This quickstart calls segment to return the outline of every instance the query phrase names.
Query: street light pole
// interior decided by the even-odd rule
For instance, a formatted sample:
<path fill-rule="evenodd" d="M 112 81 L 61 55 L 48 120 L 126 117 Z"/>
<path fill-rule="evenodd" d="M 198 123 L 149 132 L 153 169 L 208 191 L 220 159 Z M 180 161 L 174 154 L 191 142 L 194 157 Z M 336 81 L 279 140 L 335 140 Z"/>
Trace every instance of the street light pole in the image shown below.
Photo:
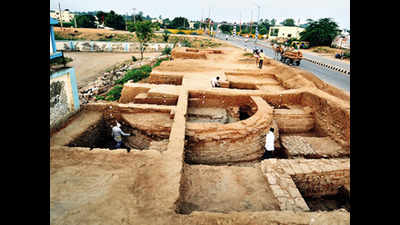
<path fill-rule="evenodd" d="M 136 8 L 133 8 L 133 13 L 134 21 L 134 25 L 136 23 L 135 18 L 135 12 Z"/>

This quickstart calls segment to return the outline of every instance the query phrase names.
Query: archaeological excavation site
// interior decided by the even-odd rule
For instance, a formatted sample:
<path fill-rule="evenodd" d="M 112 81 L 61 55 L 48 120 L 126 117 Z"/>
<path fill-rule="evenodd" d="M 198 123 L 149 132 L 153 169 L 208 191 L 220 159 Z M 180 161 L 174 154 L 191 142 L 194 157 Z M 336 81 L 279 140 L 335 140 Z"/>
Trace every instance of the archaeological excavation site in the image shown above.
<path fill-rule="evenodd" d="M 262 69 L 256 67 L 254 58 L 247 57 L 242 49 L 226 46 L 213 49 L 199 49 L 179 47 L 173 49 L 169 60 L 163 62 L 151 72 L 150 76 L 138 82 L 124 83 L 120 99 L 113 102 L 99 101 L 86 104 L 50 137 L 50 224 L 253 224 L 350 224 L 350 94 L 322 81 L 311 73 L 267 58 Z M 114 142 L 110 132 L 113 121 L 118 121 L 123 131 L 132 134 L 124 138 L 121 148 L 113 149 Z M 266 134 L 272 126 L 275 136 L 275 156 L 267 159 L 263 157 Z M 212 88 L 210 82 L 216 76 L 220 77 L 221 88 Z"/>

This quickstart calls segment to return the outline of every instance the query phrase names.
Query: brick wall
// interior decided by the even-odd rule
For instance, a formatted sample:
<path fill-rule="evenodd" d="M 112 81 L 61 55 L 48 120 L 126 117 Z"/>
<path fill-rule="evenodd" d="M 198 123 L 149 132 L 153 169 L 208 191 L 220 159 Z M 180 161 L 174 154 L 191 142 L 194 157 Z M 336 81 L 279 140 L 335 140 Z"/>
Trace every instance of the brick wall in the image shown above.
<path fill-rule="evenodd" d="M 350 181 L 350 159 L 270 159 L 268 160 L 263 160 L 260 167 L 275 196 L 278 200 L 280 204 L 281 210 L 308 211 L 308 207 L 305 203 L 303 197 L 314 196 L 319 196 L 331 194 L 336 194 L 340 187 L 345 187 L 349 185 Z"/>
<path fill-rule="evenodd" d="M 273 109 L 260 97 L 251 97 L 252 102 L 256 105 L 257 112 L 248 119 L 237 122 L 227 124 L 207 123 L 187 123 L 186 134 L 188 136 L 189 140 L 188 148 L 186 150 L 186 159 L 191 162 L 196 163 L 220 163 L 246 161 L 254 160 L 261 157 L 263 153 L 263 138 L 267 129 L 272 125 L 272 115 Z"/>

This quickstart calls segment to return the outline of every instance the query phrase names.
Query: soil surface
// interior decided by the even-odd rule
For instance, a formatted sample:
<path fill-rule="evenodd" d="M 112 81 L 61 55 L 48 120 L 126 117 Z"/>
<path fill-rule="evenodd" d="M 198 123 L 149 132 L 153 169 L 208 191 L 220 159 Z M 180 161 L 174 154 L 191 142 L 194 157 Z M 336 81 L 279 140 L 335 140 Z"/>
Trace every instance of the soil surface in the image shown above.
<path fill-rule="evenodd" d="M 73 67 L 74 67 L 76 76 L 78 89 L 87 85 L 91 81 L 102 75 L 101 73 L 111 68 L 116 65 L 132 59 L 132 56 L 135 56 L 136 58 L 140 58 L 140 53 L 108 53 L 76 52 L 65 52 L 64 54 L 65 56 L 73 59 L 74 60 L 67 65 Z M 162 53 L 145 53 L 144 57 L 154 56 L 158 56 Z"/>
<path fill-rule="evenodd" d="M 194 210 L 199 211 L 221 212 L 224 213 L 235 211 L 252 211 L 279 210 L 279 206 L 277 201 L 273 195 L 262 173 L 258 168 L 229 166 L 223 166 L 187 165 L 184 169 L 184 175 L 181 193 L 183 200 L 180 209 L 182 213 L 189 213 Z"/>

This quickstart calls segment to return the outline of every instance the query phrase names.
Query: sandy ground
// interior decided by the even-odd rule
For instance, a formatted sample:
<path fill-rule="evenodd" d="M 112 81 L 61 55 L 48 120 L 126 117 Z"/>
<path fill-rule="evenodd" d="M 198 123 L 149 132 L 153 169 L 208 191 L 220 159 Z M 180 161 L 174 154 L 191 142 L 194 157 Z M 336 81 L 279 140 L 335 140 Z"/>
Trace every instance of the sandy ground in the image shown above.
<path fill-rule="evenodd" d="M 246 167 L 236 167 L 192 166 L 182 174 L 184 161 L 183 146 L 184 140 L 178 143 L 179 137 L 171 137 L 168 150 L 163 152 L 151 150 L 141 151 L 132 149 L 129 153 L 122 150 L 109 151 L 100 149 L 70 148 L 54 145 L 64 145 L 80 132 L 84 131 L 101 118 L 101 113 L 83 114 L 63 130 L 51 137 L 50 162 L 50 224 L 278 224 L 310 224 L 310 219 L 323 220 L 312 224 L 349 224 L 349 214 L 341 212 L 323 214 L 276 211 L 276 201 L 262 178 L 260 168 Z M 238 63 L 243 56 L 244 51 L 238 48 L 220 47 L 228 54 L 209 54 L 208 60 L 177 59 L 163 62 L 155 71 L 185 75 L 183 85 L 188 89 L 210 89 L 210 79 L 218 75 L 226 79 L 224 72 L 233 70 L 237 71 L 248 70 L 260 71 L 254 63 Z M 99 58 L 96 53 L 87 53 L 86 58 L 81 55 L 84 59 L 78 59 L 73 63 L 78 63 L 76 70 L 85 68 L 89 71 L 94 69 L 107 68 L 104 64 L 111 60 L 104 56 Z M 289 76 L 301 71 L 296 69 L 287 72 L 289 67 L 283 65 L 278 68 L 268 66 L 267 59 L 262 72 L 285 73 Z M 132 117 L 132 121 L 164 125 L 162 119 L 165 115 L 158 117 Z M 189 211 L 200 210 L 189 215 L 176 213 L 176 203 L 181 198 Z M 78 81 L 96 77 L 96 73 L 81 75 L 77 72 Z M 237 211 L 242 212 L 227 214 L 221 213 L 213 214 L 208 211 L 220 212 Z M 172 123 L 178 130 L 185 123 Z M 181 187 L 181 182 L 185 182 L 187 189 Z M 123 54 L 129 58 L 132 54 Z M 111 65 L 124 58 L 114 61 Z M 287 82 L 298 82 L 290 80 Z"/>
<path fill-rule="evenodd" d="M 102 72 L 112 67 L 117 64 L 121 63 L 127 60 L 131 60 L 132 56 L 135 56 L 136 58 L 140 58 L 140 53 L 106 53 L 78 52 L 65 52 L 64 55 L 73 59 L 68 65 L 75 68 L 75 73 L 77 81 L 78 88 L 82 87 L 86 85 L 91 81 L 95 80 Z M 157 56 L 161 53 L 145 53 L 143 57 L 153 56 Z"/>
<path fill-rule="evenodd" d="M 183 213 L 189 213 L 194 210 L 199 211 L 221 212 L 225 213 L 233 211 L 252 211 L 279 210 L 279 205 L 272 193 L 266 181 L 261 172 L 258 168 L 244 167 L 216 166 L 194 165 L 193 166 L 187 165 L 184 170 L 184 180 L 181 188 L 183 201 L 181 205 L 181 209 Z"/>

